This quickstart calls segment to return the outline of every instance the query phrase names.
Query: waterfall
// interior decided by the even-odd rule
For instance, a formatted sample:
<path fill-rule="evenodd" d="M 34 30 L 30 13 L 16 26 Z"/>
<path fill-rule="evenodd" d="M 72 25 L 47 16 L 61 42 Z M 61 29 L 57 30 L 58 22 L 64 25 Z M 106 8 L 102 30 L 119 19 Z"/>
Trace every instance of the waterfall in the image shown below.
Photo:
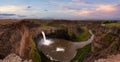
<path fill-rule="evenodd" d="M 41 40 L 41 44 L 48 46 L 52 44 L 54 42 L 52 40 L 48 39 L 47 40 L 44 32 L 44 31 L 41 32 L 43 36 L 43 39 Z"/>
<path fill-rule="evenodd" d="M 43 40 L 46 41 L 46 37 L 44 32 L 42 30 Z"/>

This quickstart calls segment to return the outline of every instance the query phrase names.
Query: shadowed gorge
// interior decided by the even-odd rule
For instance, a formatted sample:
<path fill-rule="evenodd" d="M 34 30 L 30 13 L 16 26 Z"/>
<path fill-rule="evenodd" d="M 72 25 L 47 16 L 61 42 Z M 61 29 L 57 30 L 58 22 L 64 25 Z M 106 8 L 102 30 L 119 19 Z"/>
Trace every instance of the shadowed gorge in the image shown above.
<path fill-rule="evenodd" d="M 79 42 L 74 42 L 61 39 L 46 39 L 45 33 L 42 31 L 43 38 L 40 42 L 39 40 L 38 46 L 39 50 L 43 52 L 41 53 L 43 53 L 49 58 L 52 60 L 56 61 L 65 62 L 70 62 L 75 56 L 77 52 L 77 49 L 82 48 L 87 45 L 91 43 L 92 43 L 93 39 L 94 39 L 94 35 L 90 29 L 89 34 L 90 32 L 91 36 L 88 40 Z M 58 51 L 58 47 L 59 49 L 61 51 Z"/>
<path fill-rule="evenodd" d="M 3 22 L 3 20 L 0 24 L 0 59 L 3 59 L 12 53 L 16 54 L 17 55 L 23 60 L 31 60 L 34 62 L 53 62 L 55 61 L 51 61 L 50 58 L 47 57 L 46 54 L 52 54 L 54 53 L 50 53 L 52 49 L 51 48 L 47 48 L 43 46 L 42 46 L 39 48 L 37 44 L 42 40 L 43 36 L 42 37 L 41 31 L 44 31 L 47 39 L 51 39 L 52 41 L 56 41 L 57 45 L 55 44 L 53 44 L 52 48 L 57 50 L 55 51 L 64 51 L 64 50 L 59 48 L 55 48 L 55 46 L 59 46 L 60 47 L 65 45 L 66 49 L 69 51 L 69 49 L 73 50 L 69 52 L 76 51 L 74 53 L 77 55 L 73 55 L 73 56 L 68 53 L 68 55 L 61 57 L 58 55 L 62 53 L 58 53 L 54 55 L 51 55 L 55 58 L 59 58 L 59 60 L 63 60 L 61 59 L 68 57 L 72 57 L 69 62 L 93 62 L 101 58 L 105 58 L 111 55 L 118 54 L 120 53 L 120 32 L 120 28 L 118 27 L 120 22 L 119 21 L 115 22 L 94 21 L 59 21 L 55 20 L 53 21 L 35 20 L 29 20 L 25 19 L 27 20 L 16 20 L 16 22 L 12 21 L 8 21 L 10 20 Z M 91 30 L 95 36 L 91 44 L 89 44 L 83 47 L 76 50 L 74 49 L 76 48 L 71 48 L 72 44 L 70 43 L 81 43 L 83 40 L 83 42 L 91 38 L 91 33 L 90 35 L 89 30 Z M 81 46 L 80 44 L 79 46 Z"/>

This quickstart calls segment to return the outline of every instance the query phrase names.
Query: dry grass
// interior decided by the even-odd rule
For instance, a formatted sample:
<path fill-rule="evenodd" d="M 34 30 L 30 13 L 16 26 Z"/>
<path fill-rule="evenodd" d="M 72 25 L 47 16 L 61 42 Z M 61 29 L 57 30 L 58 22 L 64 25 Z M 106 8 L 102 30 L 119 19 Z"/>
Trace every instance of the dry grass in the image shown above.
<path fill-rule="evenodd" d="M 15 20 L 11 19 L 13 20 L 9 19 L 0 19 L 0 24 L 10 24 L 11 23 L 21 21 L 19 20 Z"/>
<path fill-rule="evenodd" d="M 120 23 L 108 23 L 110 24 L 105 24 L 106 27 L 120 27 Z"/>

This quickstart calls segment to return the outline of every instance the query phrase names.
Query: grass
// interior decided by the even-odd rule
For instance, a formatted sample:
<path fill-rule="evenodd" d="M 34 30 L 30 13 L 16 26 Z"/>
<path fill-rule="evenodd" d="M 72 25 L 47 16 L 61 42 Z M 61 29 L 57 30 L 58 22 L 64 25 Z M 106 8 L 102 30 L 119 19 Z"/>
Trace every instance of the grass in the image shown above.
<path fill-rule="evenodd" d="M 90 35 L 87 28 L 85 27 L 83 27 L 84 32 L 80 34 L 80 35 L 76 37 L 76 41 L 82 41 L 87 40 L 90 36 Z"/>
<path fill-rule="evenodd" d="M 77 59 L 78 62 L 82 62 L 83 60 L 88 54 L 91 50 L 91 45 L 90 44 L 88 45 L 83 48 L 79 49 L 77 54 L 76 57 L 70 62 L 75 62 Z M 82 27 L 83 31 L 84 30 L 80 35 L 76 36 L 76 41 L 82 41 L 87 40 L 90 36 L 90 35 L 87 28 L 83 26 Z M 37 54 L 36 48 L 34 51 L 36 52 L 35 56 L 36 54 L 37 56 L 36 60 L 38 58 L 39 60 L 40 56 L 38 52 Z M 65 30 L 65 27 L 63 26 L 54 26 L 52 27 L 60 28 L 64 28 Z M 73 32 L 68 32 L 68 35 L 71 36 L 72 36 Z M 33 62 L 37 62 L 39 61 L 35 61 Z M 41 25 L 44 26 L 46 25 Z M 81 27 L 81 26 L 80 25 L 80 27 Z"/>
<path fill-rule="evenodd" d="M 20 20 L 16 20 L 8 19 L 0 19 L 0 24 L 8 24 L 19 21 Z"/>
<path fill-rule="evenodd" d="M 112 42 L 110 46 L 111 48 L 111 53 L 112 53 L 116 52 L 114 51 L 117 50 L 117 46 L 118 42 L 114 42 L 116 41 Z"/>
<path fill-rule="evenodd" d="M 88 54 L 91 50 L 91 44 L 88 45 L 83 48 L 79 49 L 78 48 L 78 52 L 76 56 L 71 62 L 75 62 L 75 61 L 79 62 L 83 62 L 84 59 Z"/>
<path fill-rule="evenodd" d="M 109 33 L 109 35 L 108 33 L 105 37 L 105 39 L 103 39 L 104 44 L 106 44 L 108 46 L 112 43 L 110 42 L 112 38 L 114 35 Z"/>
<path fill-rule="evenodd" d="M 104 25 L 107 27 L 120 27 L 120 23 L 108 23 Z"/>
<path fill-rule="evenodd" d="M 39 53 L 37 49 L 34 41 L 32 41 L 33 49 L 32 47 L 33 55 L 32 56 L 33 62 L 41 62 L 41 58 Z"/>
<path fill-rule="evenodd" d="M 88 54 L 91 50 L 91 44 L 87 45 L 84 47 L 80 49 L 78 49 L 77 55 L 75 57 L 71 62 L 76 62 L 74 61 L 81 62 L 84 60 L 84 59 Z M 84 27 L 83 30 L 84 28 L 84 32 L 78 36 L 77 36 L 76 40 L 79 41 L 87 40 L 90 36 L 90 35 L 87 28 Z"/>

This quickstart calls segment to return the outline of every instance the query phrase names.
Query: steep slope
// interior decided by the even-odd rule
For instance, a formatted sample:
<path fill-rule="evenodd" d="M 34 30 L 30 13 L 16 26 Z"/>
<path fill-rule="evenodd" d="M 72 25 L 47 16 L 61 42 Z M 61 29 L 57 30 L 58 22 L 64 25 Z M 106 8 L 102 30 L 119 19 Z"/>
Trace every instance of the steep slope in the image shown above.
<path fill-rule="evenodd" d="M 21 21 L 22 22 L 11 23 L 13 24 L 1 25 L 0 28 L 0 58 L 2 59 L 4 58 L 11 53 L 14 53 L 18 55 L 23 59 L 31 59 L 35 62 L 40 62 L 40 57 L 35 45 L 35 44 L 30 33 L 30 32 L 29 28 L 27 24 L 29 24 L 29 22 Z"/>

